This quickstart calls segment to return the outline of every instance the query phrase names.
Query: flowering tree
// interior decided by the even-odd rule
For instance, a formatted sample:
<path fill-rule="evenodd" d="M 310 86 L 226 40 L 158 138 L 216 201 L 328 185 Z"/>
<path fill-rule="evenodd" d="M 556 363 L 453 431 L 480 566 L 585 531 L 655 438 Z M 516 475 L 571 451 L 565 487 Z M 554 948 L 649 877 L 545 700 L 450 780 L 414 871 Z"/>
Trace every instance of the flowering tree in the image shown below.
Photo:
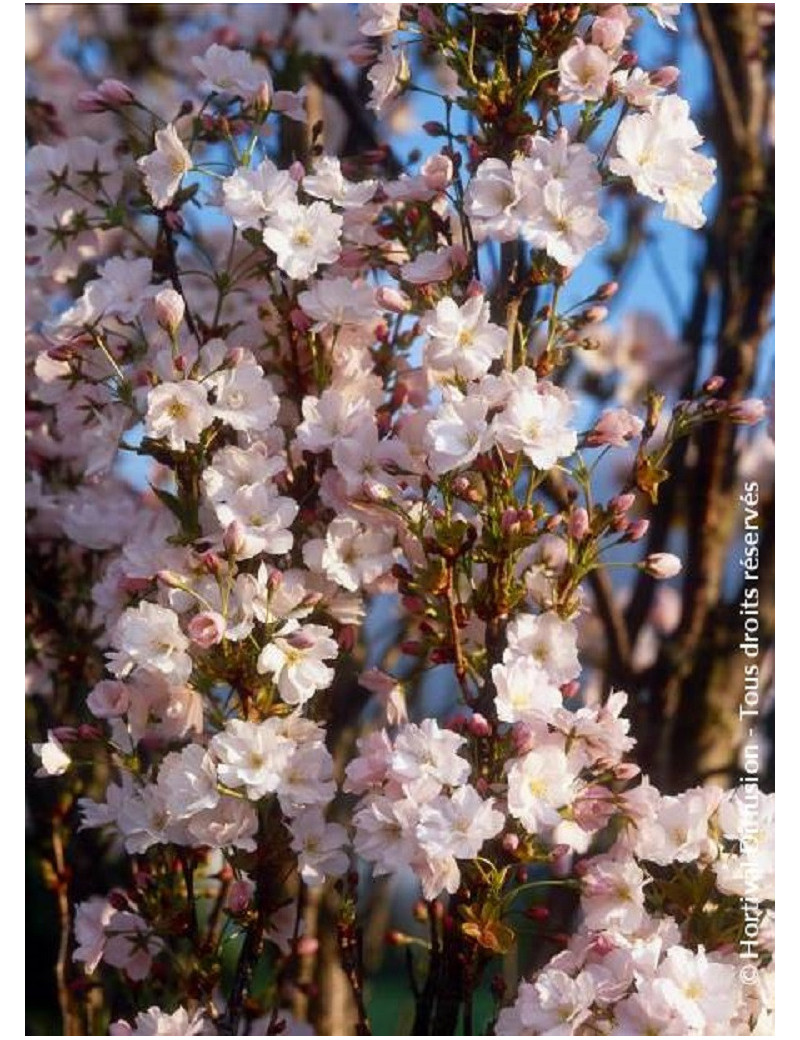
<path fill-rule="evenodd" d="M 700 234 L 717 171 L 669 66 L 641 68 L 630 41 L 640 19 L 674 31 L 678 5 L 360 5 L 47 7 L 31 11 L 32 86 L 28 106 L 29 413 L 29 678 L 38 777 L 31 810 L 61 925 L 55 970 L 64 1034 L 191 1035 L 368 1034 L 383 977 L 370 981 L 370 946 L 385 927 L 386 881 L 413 888 L 416 919 L 392 923 L 391 941 L 404 949 L 415 1035 L 751 1034 L 771 1031 L 772 803 L 750 768 L 738 787 L 699 786 L 698 752 L 709 718 L 693 716 L 692 755 L 675 756 L 688 691 L 697 690 L 729 541 L 714 536 L 739 501 L 758 508 L 758 483 L 735 484 L 738 432 L 764 418 L 764 404 L 748 396 L 770 312 L 764 65 L 735 90 L 759 27 L 752 4 L 740 15 L 697 7 L 717 82 L 728 87 L 720 164 L 728 231 L 748 255 L 721 260 L 724 317 L 716 365 L 677 366 L 680 397 L 661 354 L 645 365 L 632 346 L 661 333 L 604 325 L 619 281 L 580 285 L 623 206 L 629 250 L 616 264 L 622 285 L 647 208 Z M 669 638 L 643 664 L 636 640 L 653 621 L 654 582 L 679 576 L 683 563 L 668 540 L 679 511 L 671 470 L 703 478 L 688 540 L 684 609 L 676 627 L 663 621 L 670 599 L 654 600 Z M 427 149 L 403 162 L 379 134 L 408 98 L 424 99 Z M 689 321 L 701 340 L 714 289 L 704 283 Z M 724 753 L 735 763 L 741 717 L 734 705 Z M 721 686 L 706 672 L 709 712 Z"/>

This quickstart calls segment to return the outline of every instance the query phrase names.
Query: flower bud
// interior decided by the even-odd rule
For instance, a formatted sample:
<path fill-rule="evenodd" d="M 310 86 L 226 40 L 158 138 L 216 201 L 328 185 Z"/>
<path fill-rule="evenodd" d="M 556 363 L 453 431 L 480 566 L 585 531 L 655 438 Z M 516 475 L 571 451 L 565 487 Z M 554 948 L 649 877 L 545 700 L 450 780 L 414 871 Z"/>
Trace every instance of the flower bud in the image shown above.
<path fill-rule="evenodd" d="M 636 542 L 643 538 L 649 529 L 650 521 L 644 517 L 631 522 L 626 533 L 626 539 L 631 542 Z"/>
<path fill-rule="evenodd" d="M 587 323 L 592 324 L 597 324 L 605 321 L 608 316 L 608 309 L 604 306 L 596 305 L 588 308 L 584 313 L 584 317 Z"/>
<path fill-rule="evenodd" d="M 97 91 L 86 91 L 79 94 L 75 101 L 74 107 L 76 111 L 86 113 L 97 113 L 106 111 L 108 107 L 100 96 Z"/>
<path fill-rule="evenodd" d="M 635 502 L 635 494 L 630 492 L 618 495 L 611 499 L 609 505 L 613 512 L 618 513 L 625 513 L 632 507 Z"/>
<path fill-rule="evenodd" d="M 673 85 L 678 79 L 680 75 L 680 70 L 674 66 L 666 65 L 650 73 L 650 80 L 652 84 L 660 88 L 666 89 Z"/>
<path fill-rule="evenodd" d="M 612 298 L 619 291 L 619 284 L 615 281 L 609 281 L 599 286 L 594 295 L 594 298 L 599 301 L 606 301 Z"/>
<path fill-rule="evenodd" d="M 108 107 L 119 107 L 129 105 L 134 103 L 135 97 L 131 89 L 123 82 L 117 79 L 111 78 L 103 80 L 98 86 L 96 92 L 99 97 L 105 102 Z"/>
<path fill-rule="evenodd" d="M 669 553 L 652 553 L 639 565 L 641 569 L 656 579 L 666 579 L 674 577 L 682 571 L 682 562 L 676 555 Z"/>
<path fill-rule="evenodd" d="M 704 382 L 702 388 L 705 393 L 712 394 L 718 393 L 724 386 L 726 382 L 725 378 L 720 375 L 713 375 Z"/>
<path fill-rule="evenodd" d="M 255 889 L 253 882 L 248 879 L 242 878 L 234 881 L 231 886 L 226 899 L 226 907 L 232 914 L 239 914 L 245 911 L 250 905 Z"/>
<path fill-rule="evenodd" d="M 185 303 L 182 296 L 175 290 L 171 288 L 165 288 L 158 293 L 154 300 L 157 323 L 171 335 L 176 333 L 184 317 L 185 311 Z"/>
<path fill-rule="evenodd" d="M 468 727 L 471 734 L 476 737 L 486 737 L 492 734 L 492 727 L 488 720 L 481 713 L 475 713 L 469 720 Z"/>
<path fill-rule="evenodd" d="M 381 286 L 376 293 L 376 299 L 378 306 L 393 313 L 400 314 L 406 313 L 411 310 L 411 299 L 406 293 L 396 288 L 387 286 Z"/>
<path fill-rule="evenodd" d="M 218 613 L 211 611 L 205 611 L 194 616 L 188 624 L 188 633 L 192 642 L 203 649 L 207 649 L 211 646 L 221 642 L 225 632 L 225 619 Z"/>
<path fill-rule="evenodd" d="M 227 554 L 235 557 L 243 552 L 245 545 L 245 532 L 242 524 L 238 521 L 234 519 L 227 527 L 223 535 L 223 545 Z"/>
<path fill-rule="evenodd" d="M 443 191 L 453 180 L 453 162 L 447 155 L 437 154 L 428 158 L 421 168 L 421 173 L 426 185 L 430 190 Z"/>
<path fill-rule="evenodd" d="M 254 95 L 254 102 L 257 108 L 268 111 L 271 105 L 272 99 L 272 85 L 269 79 L 265 79 L 259 85 Z"/>
<path fill-rule="evenodd" d="M 765 417 L 766 411 L 766 407 L 763 400 L 753 398 L 731 404 L 728 408 L 728 416 L 734 423 L 745 425 L 752 425 L 759 422 Z"/>
<path fill-rule="evenodd" d="M 580 507 L 572 510 L 569 518 L 568 531 L 570 536 L 574 539 L 578 541 L 582 540 L 589 532 L 589 518 L 587 509 Z"/>

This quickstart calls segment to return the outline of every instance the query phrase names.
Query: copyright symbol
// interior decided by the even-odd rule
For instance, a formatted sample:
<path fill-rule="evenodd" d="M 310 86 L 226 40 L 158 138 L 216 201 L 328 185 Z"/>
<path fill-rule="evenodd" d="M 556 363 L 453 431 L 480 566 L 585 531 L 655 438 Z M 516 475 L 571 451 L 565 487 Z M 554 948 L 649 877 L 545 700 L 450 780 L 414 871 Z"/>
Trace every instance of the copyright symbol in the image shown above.
<path fill-rule="evenodd" d="M 740 968 L 739 976 L 741 983 L 746 986 L 751 986 L 755 985 L 758 979 L 758 969 L 753 965 L 746 965 Z"/>

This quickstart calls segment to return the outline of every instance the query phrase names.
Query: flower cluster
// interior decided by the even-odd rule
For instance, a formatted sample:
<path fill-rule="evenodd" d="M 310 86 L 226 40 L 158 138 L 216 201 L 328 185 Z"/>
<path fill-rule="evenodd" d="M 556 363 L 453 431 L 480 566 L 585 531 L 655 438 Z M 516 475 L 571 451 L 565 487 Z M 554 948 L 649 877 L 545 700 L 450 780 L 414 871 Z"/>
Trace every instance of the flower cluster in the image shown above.
<path fill-rule="evenodd" d="M 73 957 L 89 975 L 114 968 L 141 988 L 142 1002 L 109 1027 L 113 1036 L 300 1031 L 283 1006 L 298 981 L 308 892 L 334 881 L 339 898 L 336 940 L 367 1031 L 356 895 L 359 862 L 373 875 L 412 876 L 429 906 L 433 949 L 458 968 L 456 1015 L 492 958 L 515 944 L 515 901 L 530 890 L 563 884 L 581 902 L 579 930 L 496 1018 L 499 1034 L 763 1031 L 770 1012 L 768 943 L 759 944 L 760 988 L 744 992 L 733 976 L 742 897 L 766 917 L 772 905 L 769 834 L 762 835 L 762 887 L 754 894 L 736 847 L 741 796 L 710 789 L 663 798 L 626 758 L 634 747 L 621 690 L 596 703 L 582 701 L 578 626 L 590 603 L 586 585 L 610 560 L 667 580 L 680 572 L 680 559 L 663 552 L 632 562 L 614 552 L 643 538 L 673 444 L 708 422 L 757 422 L 757 404 L 728 401 L 710 384 L 658 426 L 664 399 L 631 384 L 624 400 L 581 427 L 579 402 L 560 377 L 600 324 L 615 286 L 600 286 L 572 307 L 558 304 L 573 269 L 607 237 L 605 185 L 626 181 L 680 223 L 699 228 L 715 169 L 668 71 L 632 68 L 625 5 L 567 5 L 559 31 L 539 4 L 421 6 L 370 4 L 274 9 L 266 29 L 251 10 L 229 35 L 209 32 L 184 85 L 193 100 L 159 111 L 142 82 L 107 79 L 80 94 L 81 133 L 28 150 L 30 536 L 80 598 L 71 620 L 84 643 L 80 724 L 45 727 L 38 774 L 71 780 L 89 759 L 98 769 L 72 788 L 83 828 L 130 861 L 129 883 L 77 905 Z M 429 129 L 448 144 L 400 174 L 379 148 L 345 161 L 314 108 L 344 94 L 350 62 L 367 69 L 372 109 L 383 114 L 414 84 L 409 43 L 417 38 L 436 54 L 446 121 Z M 36 646 L 30 684 L 52 702 L 53 660 L 77 661 L 46 632 Z M 402 616 L 385 660 L 356 651 L 364 628 L 395 610 Z M 454 719 L 426 710 L 419 679 L 434 668 L 461 703 Z M 493 60 L 497 36 L 527 25 L 537 46 L 510 71 Z M 612 453 L 624 475 L 616 493 L 593 492 L 589 454 Z M 479 129 L 470 137 L 452 130 L 453 110 L 473 112 Z M 238 942 L 234 982 L 221 970 L 227 942 Z M 505 284 L 492 284 L 488 264 L 499 252 Z M 295 64 L 323 83 L 297 89 Z M 452 896 L 446 928 L 433 908 Z M 675 5 L 650 5 L 663 25 Z M 442 1009 L 435 1032 L 455 1031 Z"/>

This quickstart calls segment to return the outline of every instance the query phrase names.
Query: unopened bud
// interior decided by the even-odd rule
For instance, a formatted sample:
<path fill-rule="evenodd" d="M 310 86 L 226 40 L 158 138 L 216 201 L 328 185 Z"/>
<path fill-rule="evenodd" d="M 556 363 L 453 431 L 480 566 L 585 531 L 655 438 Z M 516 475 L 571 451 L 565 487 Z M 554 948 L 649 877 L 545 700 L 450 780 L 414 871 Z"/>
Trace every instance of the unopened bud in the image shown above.
<path fill-rule="evenodd" d="M 229 348 L 225 355 L 224 362 L 225 367 L 229 369 L 235 369 L 241 364 L 245 357 L 245 351 L 243 347 L 239 346 Z"/>
<path fill-rule="evenodd" d="M 184 318 L 185 310 L 185 303 L 182 296 L 175 290 L 171 288 L 165 288 L 156 295 L 154 300 L 156 317 L 159 325 L 171 335 L 175 334 Z"/>
<path fill-rule="evenodd" d="M 606 301 L 612 298 L 619 291 L 619 284 L 615 281 L 610 281 L 602 284 L 596 291 L 593 297 L 599 301 Z"/>
<path fill-rule="evenodd" d="M 247 879 L 238 879 L 233 882 L 229 890 L 226 901 L 226 907 L 232 914 L 239 914 L 246 910 L 250 905 L 255 889 L 253 882 Z"/>
<path fill-rule="evenodd" d="M 470 719 L 468 724 L 469 732 L 476 737 L 488 737 L 492 732 L 492 727 L 488 720 L 481 713 L 475 713 Z"/>
<path fill-rule="evenodd" d="M 680 71 L 676 66 L 666 65 L 650 73 L 650 80 L 652 84 L 662 89 L 666 89 L 673 85 L 678 79 L 680 75 Z"/>
<path fill-rule="evenodd" d="M 644 517 L 631 522 L 626 533 L 626 539 L 631 542 L 636 542 L 642 539 L 649 529 L 650 521 Z"/>
<path fill-rule="evenodd" d="M 131 89 L 123 82 L 117 79 L 111 78 L 103 80 L 98 86 L 96 90 L 97 94 L 109 107 L 126 106 L 134 103 L 135 97 Z"/>
<path fill-rule="evenodd" d="M 639 565 L 642 570 L 657 579 L 668 579 L 673 577 L 680 573 L 682 569 L 682 562 L 676 555 L 669 553 L 652 553 Z"/>
<path fill-rule="evenodd" d="M 211 611 L 206 611 L 194 616 L 188 624 L 188 634 L 193 643 L 205 650 L 221 641 L 225 632 L 225 619 L 218 613 Z"/>
<path fill-rule="evenodd" d="M 588 511 L 584 508 L 580 507 L 573 510 L 570 514 L 568 526 L 568 533 L 575 540 L 580 541 L 588 534 L 590 526 Z"/>
<path fill-rule="evenodd" d="M 635 502 L 635 494 L 629 492 L 615 496 L 609 503 L 611 510 L 616 513 L 625 513 L 632 507 Z"/>
<path fill-rule="evenodd" d="M 393 313 L 400 314 L 406 313 L 411 310 L 411 299 L 406 293 L 396 288 L 387 286 L 381 286 L 376 293 L 376 299 L 378 306 Z"/>
<path fill-rule="evenodd" d="M 595 305 L 595 306 L 590 307 L 584 312 L 584 316 L 587 323 L 592 324 L 597 324 L 603 322 L 608 316 L 608 309 L 604 306 Z"/>
<path fill-rule="evenodd" d="M 293 328 L 302 333 L 308 332 L 313 323 L 312 319 L 303 311 L 299 308 L 294 308 L 290 313 L 289 317 Z"/>
<path fill-rule="evenodd" d="M 724 386 L 726 382 L 725 378 L 720 375 L 713 375 L 704 382 L 702 388 L 705 393 L 712 394 L 718 393 Z"/>
<path fill-rule="evenodd" d="M 227 527 L 223 536 L 223 543 L 226 553 L 237 558 L 244 550 L 245 546 L 245 531 L 243 526 L 240 521 L 234 519 Z"/>
<path fill-rule="evenodd" d="M 766 411 L 766 407 L 763 400 L 753 398 L 734 403 L 729 406 L 727 413 L 729 418 L 735 423 L 745 425 L 751 425 L 760 421 L 765 417 Z"/>
<path fill-rule="evenodd" d="M 99 113 L 107 110 L 108 106 L 105 101 L 101 98 L 97 91 L 86 91 L 79 94 L 75 100 L 74 107 L 76 111 L 86 113 Z"/>
<path fill-rule="evenodd" d="M 268 79 L 264 79 L 259 85 L 254 95 L 254 102 L 256 107 L 263 110 L 269 110 L 272 100 L 272 84 Z"/>

